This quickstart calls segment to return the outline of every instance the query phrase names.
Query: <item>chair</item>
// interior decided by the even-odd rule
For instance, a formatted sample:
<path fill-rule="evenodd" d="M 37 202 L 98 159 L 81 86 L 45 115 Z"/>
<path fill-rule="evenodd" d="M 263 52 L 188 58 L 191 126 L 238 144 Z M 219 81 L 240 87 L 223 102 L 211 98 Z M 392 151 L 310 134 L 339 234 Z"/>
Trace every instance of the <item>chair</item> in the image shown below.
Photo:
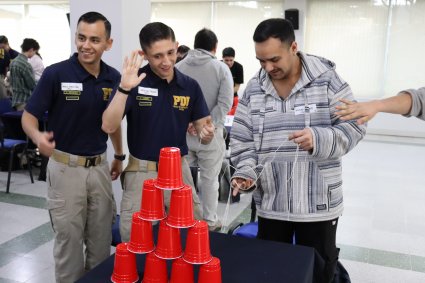
<path fill-rule="evenodd" d="M 10 121 L 17 120 L 16 115 L 8 115 L 8 113 L 13 113 L 13 109 L 9 98 L 2 98 L 0 101 L 0 116 L 1 120 L 0 127 L 0 150 L 9 154 L 8 171 L 8 176 L 6 189 L 6 193 L 9 193 L 10 187 L 11 174 L 13 168 L 14 154 L 20 152 L 25 155 L 28 162 L 27 164 L 27 168 L 30 175 L 31 183 L 34 183 L 30 159 L 28 155 L 28 139 L 25 135 L 25 139 L 9 138 L 7 130 L 11 128 Z"/>

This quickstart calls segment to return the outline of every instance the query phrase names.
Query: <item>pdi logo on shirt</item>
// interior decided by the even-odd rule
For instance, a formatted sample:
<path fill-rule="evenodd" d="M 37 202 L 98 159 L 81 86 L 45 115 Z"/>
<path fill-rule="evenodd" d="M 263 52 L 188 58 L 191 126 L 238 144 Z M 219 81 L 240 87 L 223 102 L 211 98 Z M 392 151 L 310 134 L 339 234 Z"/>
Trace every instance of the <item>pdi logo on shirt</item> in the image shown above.
<path fill-rule="evenodd" d="M 189 96 L 175 96 L 173 95 L 174 100 L 173 107 L 178 109 L 182 111 L 186 110 L 187 109 L 189 104 L 190 98 Z"/>
<path fill-rule="evenodd" d="M 102 88 L 103 94 L 103 99 L 104 101 L 108 101 L 110 96 L 112 92 L 112 88 Z"/>

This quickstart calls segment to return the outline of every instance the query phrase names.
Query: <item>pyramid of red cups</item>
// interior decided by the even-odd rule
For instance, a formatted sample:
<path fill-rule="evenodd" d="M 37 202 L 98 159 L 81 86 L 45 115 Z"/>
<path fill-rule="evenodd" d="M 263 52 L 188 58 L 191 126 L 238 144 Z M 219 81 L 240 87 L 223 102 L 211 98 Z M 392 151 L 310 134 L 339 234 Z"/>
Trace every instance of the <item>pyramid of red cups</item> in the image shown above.
<path fill-rule="evenodd" d="M 111 281 L 117 283 L 133 283 L 139 280 L 136 263 L 136 254 L 146 254 L 144 270 L 143 283 L 194 283 L 194 265 L 199 265 L 198 283 L 222 283 L 221 274 L 220 260 L 212 256 L 210 251 L 209 234 L 207 222 L 194 219 L 192 195 L 191 187 L 183 183 L 180 152 L 179 148 L 167 147 L 161 149 L 160 153 L 157 179 L 149 179 L 144 182 L 142 190 L 141 210 L 133 214 L 130 238 L 130 242 L 119 244 L 116 249 L 114 267 Z M 165 211 L 163 190 L 171 190 L 171 197 L 168 216 Z M 188 228 L 186 240 L 185 250 L 181 249 L 180 228 Z M 152 225 L 153 221 L 159 221 L 159 228 L 156 247 L 154 243 Z M 171 275 L 168 280 L 167 260 L 172 260 Z"/>

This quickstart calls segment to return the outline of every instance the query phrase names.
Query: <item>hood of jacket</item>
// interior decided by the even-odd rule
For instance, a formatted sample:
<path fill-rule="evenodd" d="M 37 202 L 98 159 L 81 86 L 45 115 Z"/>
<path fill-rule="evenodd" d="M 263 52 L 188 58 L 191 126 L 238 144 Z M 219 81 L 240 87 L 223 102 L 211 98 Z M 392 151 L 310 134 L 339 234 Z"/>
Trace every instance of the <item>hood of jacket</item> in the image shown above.
<path fill-rule="evenodd" d="M 193 49 L 189 51 L 187 55 L 182 61 L 186 64 L 192 66 L 196 66 L 203 65 L 211 61 L 211 59 L 216 59 L 216 57 L 210 52 L 203 49 Z"/>

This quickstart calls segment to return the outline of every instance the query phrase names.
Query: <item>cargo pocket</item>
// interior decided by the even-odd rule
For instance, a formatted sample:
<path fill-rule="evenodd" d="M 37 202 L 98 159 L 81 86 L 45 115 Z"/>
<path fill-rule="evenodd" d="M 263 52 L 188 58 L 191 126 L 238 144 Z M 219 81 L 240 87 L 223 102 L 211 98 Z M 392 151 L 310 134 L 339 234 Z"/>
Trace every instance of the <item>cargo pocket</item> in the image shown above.
<path fill-rule="evenodd" d="M 64 232 L 65 234 L 65 228 L 67 225 L 65 205 L 65 200 L 55 199 L 48 199 L 47 202 L 47 208 L 49 212 L 50 219 L 53 231 L 59 235 L 63 235 Z"/>

